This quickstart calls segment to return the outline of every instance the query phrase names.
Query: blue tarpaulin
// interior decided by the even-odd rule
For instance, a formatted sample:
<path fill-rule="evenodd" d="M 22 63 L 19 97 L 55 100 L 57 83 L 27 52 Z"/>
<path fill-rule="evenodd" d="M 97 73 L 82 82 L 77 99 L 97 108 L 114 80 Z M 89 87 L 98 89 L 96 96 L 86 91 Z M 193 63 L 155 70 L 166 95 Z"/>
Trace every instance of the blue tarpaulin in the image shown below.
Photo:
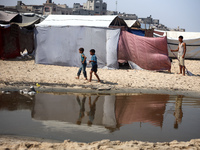
<path fill-rule="evenodd" d="M 132 29 L 128 29 L 128 33 L 129 32 L 133 34 L 141 36 L 145 36 L 145 31 Z"/>

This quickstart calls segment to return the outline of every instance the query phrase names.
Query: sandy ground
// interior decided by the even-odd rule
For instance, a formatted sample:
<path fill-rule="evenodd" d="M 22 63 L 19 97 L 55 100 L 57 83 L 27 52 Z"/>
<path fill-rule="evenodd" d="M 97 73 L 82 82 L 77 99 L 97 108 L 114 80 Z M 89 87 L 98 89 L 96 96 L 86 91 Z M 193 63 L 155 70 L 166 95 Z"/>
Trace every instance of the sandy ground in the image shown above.
<path fill-rule="evenodd" d="M 37 139 L 30 139 L 15 137 L 0 137 L 0 149 L 6 149 L 4 150 L 13 149 L 21 150 L 30 149 L 35 150 L 33 149 L 47 150 L 45 149 L 52 150 L 56 150 L 54 149 L 63 150 L 148 150 L 152 149 L 157 150 L 178 150 L 182 149 L 193 150 L 199 150 L 200 148 L 200 139 L 192 140 L 191 140 L 187 142 L 177 142 L 179 141 L 166 142 L 158 143 L 160 142 L 155 143 L 136 141 L 129 141 L 125 142 L 115 141 L 104 140 L 90 143 L 83 143 L 71 142 L 70 140 L 66 140 L 62 143 L 49 142 L 40 140 L 40 142 L 39 143 Z"/>
<path fill-rule="evenodd" d="M 96 89 L 98 90 L 109 89 L 113 91 L 127 92 L 125 91 L 133 92 L 137 89 L 140 91 L 144 90 L 148 91 L 159 92 L 164 92 L 177 94 L 184 95 L 191 92 L 193 96 L 194 95 L 200 96 L 200 61 L 196 60 L 186 60 L 186 66 L 190 72 L 194 73 L 194 76 L 184 76 L 177 73 L 179 72 L 178 61 L 174 59 L 172 65 L 171 73 L 163 72 L 159 72 L 143 70 L 130 70 L 124 69 L 116 70 L 98 69 L 99 78 L 103 81 L 100 83 L 98 83 L 96 78 L 93 74 L 93 79 L 91 83 L 85 80 L 84 79 L 82 73 L 79 80 L 75 79 L 78 69 L 77 67 L 68 67 L 48 65 L 35 64 L 34 60 L 30 60 L 24 61 L 20 60 L 4 61 L 0 60 L 0 69 L 1 67 L 0 76 L 0 88 L 5 88 L 11 86 L 15 86 L 34 85 L 37 83 L 41 84 L 40 90 L 44 89 L 42 88 L 52 87 L 56 85 L 61 87 L 66 90 L 71 88 L 76 89 L 87 90 Z M 87 73 L 89 77 L 90 68 L 87 68 Z"/>
<path fill-rule="evenodd" d="M 171 73 L 165 72 L 159 72 L 143 70 L 132 70 L 128 69 L 112 70 L 100 69 L 97 71 L 102 82 L 98 83 L 94 75 L 92 82 L 85 81 L 82 74 L 79 80 L 75 79 L 78 69 L 77 67 L 70 67 L 47 65 L 35 64 L 33 60 L 20 60 L 16 59 L 7 61 L 0 60 L 0 90 L 11 89 L 18 90 L 23 87 L 28 87 L 32 85 L 38 90 L 46 90 L 50 89 L 52 90 L 59 89 L 63 92 L 70 92 L 76 91 L 81 92 L 126 93 L 136 92 L 147 93 L 151 92 L 156 93 L 182 95 L 186 95 L 200 97 L 200 60 L 186 60 L 186 66 L 188 70 L 194 74 L 194 76 L 185 76 L 178 74 L 179 69 L 177 60 L 173 60 Z M 5 137 L 0 136 L 0 149 L 70 149 L 78 149 L 82 150 L 89 149 L 106 149 L 110 150 L 115 149 L 122 149 L 126 150 L 131 149 L 200 149 L 200 139 L 192 140 L 188 142 L 179 142 L 175 141 L 163 143 L 150 143 L 135 141 L 124 142 L 116 141 L 109 141 L 107 140 L 90 143 L 89 144 L 66 141 L 62 143 L 40 142 L 33 140 L 26 140 L 17 138 Z M 89 77 L 90 68 L 87 68 L 87 73 Z M 39 87 L 35 86 L 37 82 L 40 86 Z"/>

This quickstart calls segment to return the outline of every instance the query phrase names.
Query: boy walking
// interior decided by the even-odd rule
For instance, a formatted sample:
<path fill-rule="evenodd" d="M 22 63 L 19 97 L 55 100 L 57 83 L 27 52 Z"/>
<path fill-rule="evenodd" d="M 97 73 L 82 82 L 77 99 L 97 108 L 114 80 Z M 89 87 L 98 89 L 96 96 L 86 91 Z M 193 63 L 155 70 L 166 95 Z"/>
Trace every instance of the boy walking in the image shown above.
<path fill-rule="evenodd" d="M 84 48 L 80 48 L 79 51 L 79 52 L 81 55 L 81 60 L 82 66 L 80 67 L 78 72 L 77 75 L 76 79 L 79 79 L 81 72 L 83 69 L 83 74 L 85 78 L 86 81 L 87 79 L 86 67 L 87 65 L 86 60 L 87 58 L 84 54 Z"/>
<path fill-rule="evenodd" d="M 97 58 L 95 54 L 95 50 L 93 49 L 90 50 L 90 55 L 92 55 L 91 60 L 89 61 L 92 65 L 92 68 L 90 72 L 90 77 L 89 82 L 91 82 L 92 78 L 92 74 L 94 71 L 94 74 L 97 78 L 99 83 L 100 81 L 100 79 L 98 75 L 97 74 L 97 67 L 98 69 L 97 62 Z"/>
<path fill-rule="evenodd" d="M 178 57 L 180 70 L 180 74 L 182 74 L 182 72 L 185 77 L 185 64 L 184 63 L 186 51 L 186 43 L 183 42 L 183 36 L 179 36 L 179 44 L 178 49 L 174 50 L 171 50 L 171 52 L 178 52 Z"/>

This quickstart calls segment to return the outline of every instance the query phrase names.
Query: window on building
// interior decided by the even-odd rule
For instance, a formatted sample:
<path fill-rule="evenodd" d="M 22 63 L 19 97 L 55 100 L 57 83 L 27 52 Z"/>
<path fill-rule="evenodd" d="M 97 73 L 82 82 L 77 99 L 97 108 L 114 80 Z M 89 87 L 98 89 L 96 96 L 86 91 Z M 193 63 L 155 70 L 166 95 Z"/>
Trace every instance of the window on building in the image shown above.
<path fill-rule="evenodd" d="M 54 6 L 53 11 L 56 11 L 56 8 Z"/>
<path fill-rule="evenodd" d="M 45 7 L 45 12 L 50 12 L 50 8 L 49 7 Z"/>
<path fill-rule="evenodd" d="M 99 7 L 100 6 L 96 6 L 97 10 Z"/>

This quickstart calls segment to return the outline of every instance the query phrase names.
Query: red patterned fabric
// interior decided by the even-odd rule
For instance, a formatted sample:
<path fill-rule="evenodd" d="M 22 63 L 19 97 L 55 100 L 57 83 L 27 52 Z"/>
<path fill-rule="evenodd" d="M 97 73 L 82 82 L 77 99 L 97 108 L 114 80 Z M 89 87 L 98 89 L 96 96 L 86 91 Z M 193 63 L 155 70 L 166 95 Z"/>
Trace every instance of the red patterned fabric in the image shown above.
<path fill-rule="evenodd" d="M 171 63 L 168 56 L 167 42 L 167 38 L 166 37 L 156 38 L 144 37 L 135 35 L 130 33 L 126 31 L 122 31 L 120 35 L 119 43 L 118 48 L 118 61 L 121 62 L 131 61 L 138 65 L 140 67 L 147 70 L 170 70 L 171 68 Z"/>

